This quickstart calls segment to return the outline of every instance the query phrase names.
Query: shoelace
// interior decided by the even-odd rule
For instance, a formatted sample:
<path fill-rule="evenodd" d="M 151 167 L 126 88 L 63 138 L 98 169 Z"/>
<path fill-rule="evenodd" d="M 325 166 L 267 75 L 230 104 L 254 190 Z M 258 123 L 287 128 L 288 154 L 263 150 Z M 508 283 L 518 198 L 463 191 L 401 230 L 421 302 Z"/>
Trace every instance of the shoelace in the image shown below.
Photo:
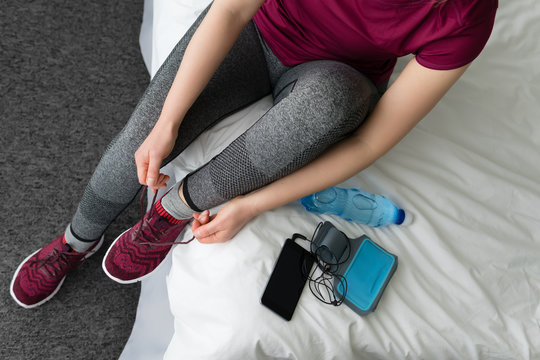
<path fill-rule="evenodd" d="M 69 245 L 65 244 L 67 245 L 62 246 L 62 249 L 55 248 L 50 254 L 43 258 L 39 259 L 40 258 L 33 259 L 29 262 L 32 264 L 37 264 L 37 270 L 42 268 L 52 277 L 56 277 L 62 274 L 57 271 L 61 271 L 65 267 L 70 265 L 69 257 L 76 256 L 82 256 L 80 262 L 77 266 L 77 268 L 80 267 L 85 260 L 87 255 L 91 253 L 95 252 L 95 250 L 88 250 L 84 252 L 74 252 L 68 251 Z"/>
<path fill-rule="evenodd" d="M 166 242 L 158 243 L 154 241 L 157 237 L 154 229 L 149 223 L 148 219 L 153 215 L 156 210 L 154 206 L 157 198 L 157 192 L 154 194 L 150 208 L 151 209 L 147 212 L 144 211 L 144 198 L 148 188 L 149 187 L 145 186 L 141 194 L 140 199 L 141 224 L 136 231 L 133 236 L 133 242 L 141 245 L 158 246 L 166 246 L 178 244 L 188 244 L 196 238 L 193 235 L 191 239 L 185 241 L 171 242 Z M 145 223 L 150 231 L 151 237 L 147 238 L 142 230 Z M 145 241 L 137 240 L 140 238 L 144 239 Z"/>

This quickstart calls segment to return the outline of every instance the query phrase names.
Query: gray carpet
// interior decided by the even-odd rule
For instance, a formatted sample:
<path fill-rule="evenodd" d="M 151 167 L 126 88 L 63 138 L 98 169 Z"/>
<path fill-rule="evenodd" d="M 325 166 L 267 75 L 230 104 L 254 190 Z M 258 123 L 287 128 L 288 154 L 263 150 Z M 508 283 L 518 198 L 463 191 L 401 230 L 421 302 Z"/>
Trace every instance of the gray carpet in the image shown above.
<path fill-rule="evenodd" d="M 78 271 L 68 278 L 60 291 L 51 301 L 35 309 L 27 310 L 16 305 L 9 295 L 9 285 L 13 272 L 25 257 L 61 233 L 72 215 L 94 167 L 108 143 L 123 126 L 147 84 L 148 76 L 141 58 L 138 42 L 144 0 L 129 1 L 107 0 L 91 1 L 43 0 L 29 1 L 3 0 L 0 9 L 0 204 L 1 209 L 0 246 L 0 359 L 117 359 L 128 337 L 134 321 L 140 285 L 120 285 L 108 279 L 101 270 L 101 260 L 109 244 L 122 231 L 135 223 L 139 215 L 138 204 L 132 204 L 107 231 L 105 246 Z"/>

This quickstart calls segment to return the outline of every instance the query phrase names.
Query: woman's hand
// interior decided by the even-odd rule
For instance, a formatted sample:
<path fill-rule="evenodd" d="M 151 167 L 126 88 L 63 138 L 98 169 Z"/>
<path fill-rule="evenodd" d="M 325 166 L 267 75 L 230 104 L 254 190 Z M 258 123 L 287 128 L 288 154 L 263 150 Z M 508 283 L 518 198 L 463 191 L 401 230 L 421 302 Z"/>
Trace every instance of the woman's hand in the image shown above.
<path fill-rule="evenodd" d="M 162 161 L 171 153 L 176 141 L 178 130 L 174 125 L 161 123 L 158 121 L 150 133 L 135 153 L 135 160 L 137 168 L 137 174 L 139 182 L 143 185 L 147 185 L 154 193 L 159 189 L 166 187 L 166 183 L 170 177 L 161 173 L 160 172 Z"/>
<path fill-rule="evenodd" d="M 244 196 L 241 196 L 234 199 L 224 207 L 215 215 L 210 216 L 209 211 L 206 210 L 201 213 L 195 213 L 192 228 L 193 233 L 199 242 L 206 244 L 226 242 L 234 237 L 252 218 L 256 216 L 256 212 L 250 207 Z"/>

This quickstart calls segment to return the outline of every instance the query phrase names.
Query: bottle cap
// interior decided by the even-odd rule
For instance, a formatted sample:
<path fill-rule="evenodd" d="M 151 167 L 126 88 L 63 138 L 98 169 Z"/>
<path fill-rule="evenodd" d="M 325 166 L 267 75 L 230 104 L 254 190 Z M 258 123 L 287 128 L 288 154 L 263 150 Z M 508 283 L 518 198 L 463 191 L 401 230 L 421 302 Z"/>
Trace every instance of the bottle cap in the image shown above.
<path fill-rule="evenodd" d="M 412 213 L 408 211 L 399 208 L 396 223 L 397 225 L 406 226 L 407 226 L 413 223 L 414 217 Z"/>

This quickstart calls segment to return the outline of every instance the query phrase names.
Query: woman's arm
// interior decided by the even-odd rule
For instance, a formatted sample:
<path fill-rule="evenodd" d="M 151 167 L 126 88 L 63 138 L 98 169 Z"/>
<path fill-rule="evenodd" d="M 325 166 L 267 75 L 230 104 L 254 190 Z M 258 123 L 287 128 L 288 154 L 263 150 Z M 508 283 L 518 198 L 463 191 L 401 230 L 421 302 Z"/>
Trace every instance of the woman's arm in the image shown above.
<path fill-rule="evenodd" d="M 265 0 L 215 0 L 188 45 L 177 73 L 164 103 L 160 117 L 152 131 L 135 154 L 139 182 L 144 185 L 148 185 L 154 190 L 165 186 L 167 176 L 159 175 L 161 163 L 171 152 L 178 134 L 178 129 L 185 115 L 207 84 L 237 39 L 240 33 Z"/>
<path fill-rule="evenodd" d="M 250 219 L 264 211 L 272 209 L 342 182 L 370 165 L 394 146 L 430 111 L 464 72 L 469 65 L 456 69 L 443 71 L 429 69 L 422 66 L 413 58 L 400 75 L 382 97 L 369 117 L 353 135 L 333 146 L 312 162 L 291 174 L 247 195 L 235 199 L 215 216 L 209 219 L 207 213 L 197 214 L 193 229 L 200 242 L 212 242 L 225 241 L 233 237 Z"/>

